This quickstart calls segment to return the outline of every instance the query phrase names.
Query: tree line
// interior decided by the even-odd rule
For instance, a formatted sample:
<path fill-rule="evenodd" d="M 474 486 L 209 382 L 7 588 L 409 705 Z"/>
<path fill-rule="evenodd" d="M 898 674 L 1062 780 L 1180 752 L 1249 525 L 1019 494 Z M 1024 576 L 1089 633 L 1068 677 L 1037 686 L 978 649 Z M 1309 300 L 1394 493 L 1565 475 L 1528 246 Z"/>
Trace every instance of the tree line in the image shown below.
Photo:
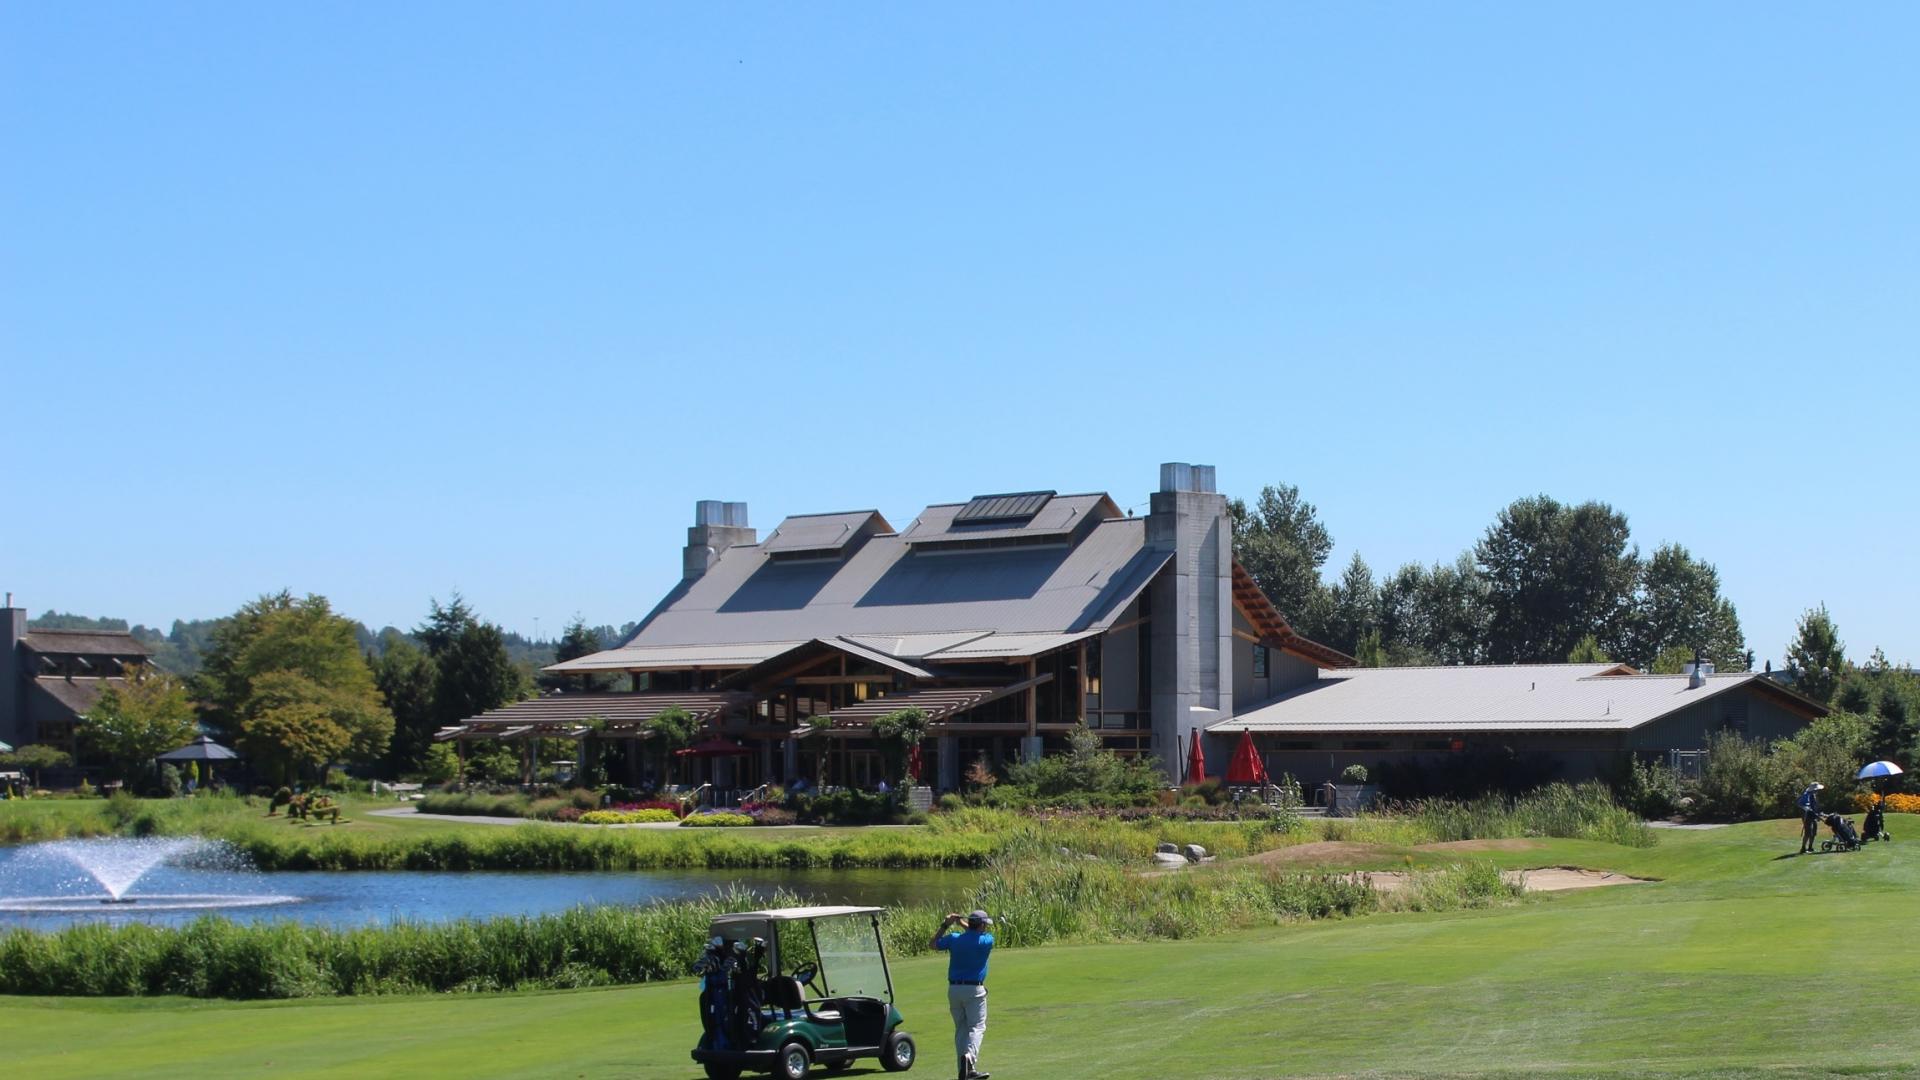
<path fill-rule="evenodd" d="M 1236 557 L 1301 634 L 1355 656 L 1364 666 L 1619 661 L 1650 671 L 1674 671 L 1698 649 L 1721 670 L 1749 670 L 1753 662 L 1733 603 L 1722 594 L 1718 570 L 1679 544 L 1664 544 L 1647 557 L 1631 541 L 1627 516 L 1601 501 L 1569 505 L 1545 495 L 1522 498 L 1501 509 L 1480 539 L 1450 562 L 1406 565 L 1379 577 L 1358 552 L 1335 581 L 1325 581 L 1321 574 L 1333 547 L 1333 536 L 1295 486 L 1267 486 L 1251 504 L 1237 498 L 1230 502 Z"/>
<path fill-rule="evenodd" d="M 30 630 L 94 630 L 127 632 L 152 652 L 151 663 L 176 676 L 191 676 L 199 671 L 215 630 L 232 617 L 172 621 L 168 632 L 115 617 L 94 617 L 50 610 L 29 620 Z M 535 672 L 557 661 L 562 639 L 536 639 L 503 629 L 502 638 L 510 658 L 518 667 Z M 360 621 L 352 621 L 354 635 L 363 650 L 378 654 L 393 637 L 413 639 L 416 633 L 387 626 L 376 632 Z M 589 627 L 577 618 L 568 628 L 578 624 L 596 640 L 609 642 L 609 648 L 627 639 L 638 629 L 638 623 L 631 621 L 617 627 L 610 624 Z"/>
<path fill-rule="evenodd" d="M 498 625 L 484 620 L 456 593 L 446 605 L 430 599 L 428 615 L 411 633 L 388 627 L 376 635 L 334 611 L 326 597 L 281 591 L 245 604 L 233 614 L 210 622 L 196 649 L 194 670 L 183 677 L 153 664 L 129 669 L 124 683 L 105 689 L 79 730 L 83 746 L 127 780 L 151 778 L 155 756 L 189 742 L 201 729 L 242 752 L 263 775 L 281 784 L 315 780 L 334 763 L 370 766 L 390 776 L 434 771 L 435 759 L 452 755 L 431 739 L 436 730 L 536 693 L 546 681 Z M 546 664 L 617 646 L 622 632 L 611 627 L 589 627 L 576 616 L 558 642 L 547 644 Z M 68 629 L 125 629 L 109 625 L 74 625 L 76 616 L 60 616 Z M 479 755 L 512 756 L 505 747 L 488 747 Z"/>

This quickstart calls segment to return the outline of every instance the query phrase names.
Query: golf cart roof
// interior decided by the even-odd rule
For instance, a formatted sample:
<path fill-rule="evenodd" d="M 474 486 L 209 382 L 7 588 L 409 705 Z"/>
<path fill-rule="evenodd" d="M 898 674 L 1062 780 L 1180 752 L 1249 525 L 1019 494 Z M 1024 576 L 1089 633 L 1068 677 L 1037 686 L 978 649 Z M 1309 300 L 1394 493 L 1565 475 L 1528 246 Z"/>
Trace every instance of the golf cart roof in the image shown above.
<path fill-rule="evenodd" d="M 884 913 L 885 908 L 866 906 L 810 906 L 722 914 L 713 919 L 714 926 L 737 922 L 775 922 L 798 921 L 848 916 Z"/>

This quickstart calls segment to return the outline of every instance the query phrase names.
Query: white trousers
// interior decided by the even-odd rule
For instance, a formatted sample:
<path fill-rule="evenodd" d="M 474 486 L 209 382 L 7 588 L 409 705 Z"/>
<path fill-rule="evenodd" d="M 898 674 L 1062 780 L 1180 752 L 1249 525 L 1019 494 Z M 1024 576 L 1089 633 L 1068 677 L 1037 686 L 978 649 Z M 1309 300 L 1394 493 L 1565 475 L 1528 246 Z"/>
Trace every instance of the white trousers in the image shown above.
<path fill-rule="evenodd" d="M 962 1076 L 977 1066 L 978 1056 L 987 1023 L 987 990 L 985 986 L 949 985 L 950 1010 L 955 1027 L 955 1045 Z"/>

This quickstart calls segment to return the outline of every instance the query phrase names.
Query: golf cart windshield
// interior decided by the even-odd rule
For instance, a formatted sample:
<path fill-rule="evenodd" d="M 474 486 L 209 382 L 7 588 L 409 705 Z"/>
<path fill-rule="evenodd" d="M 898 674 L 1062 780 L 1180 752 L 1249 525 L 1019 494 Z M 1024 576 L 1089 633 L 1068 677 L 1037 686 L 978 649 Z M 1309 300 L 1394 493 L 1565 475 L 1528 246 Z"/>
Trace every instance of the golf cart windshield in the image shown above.
<path fill-rule="evenodd" d="M 757 935 L 771 943 L 771 973 L 791 974 L 804 968 L 817 968 L 814 987 L 822 997 L 868 997 L 893 1002 L 879 926 L 879 907 L 813 907 L 727 914 L 715 919 L 711 933 L 731 941 L 745 941 Z"/>
<path fill-rule="evenodd" d="M 814 924 L 814 935 L 820 960 L 824 994 L 835 997 L 866 997 L 892 1002 L 892 994 L 880 943 L 877 919 L 870 917 L 821 919 Z"/>

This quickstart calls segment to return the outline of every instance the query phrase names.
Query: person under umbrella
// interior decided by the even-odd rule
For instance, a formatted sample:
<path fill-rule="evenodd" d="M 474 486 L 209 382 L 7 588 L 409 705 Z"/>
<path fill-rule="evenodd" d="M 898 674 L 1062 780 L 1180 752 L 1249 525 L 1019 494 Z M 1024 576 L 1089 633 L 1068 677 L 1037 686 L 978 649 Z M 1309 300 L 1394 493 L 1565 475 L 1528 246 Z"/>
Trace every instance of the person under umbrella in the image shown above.
<path fill-rule="evenodd" d="M 1887 795 L 1886 782 L 1903 773 L 1902 767 L 1890 761 L 1880 760 L 1868 764 L 1858 771 L 1856 779 L 1873 781 L 1876 791 L 1876 799 L 1865 819 L 1862 831 L 1864 840 L 1892 840 L 1885 828 L 1885 816 Z"/>

